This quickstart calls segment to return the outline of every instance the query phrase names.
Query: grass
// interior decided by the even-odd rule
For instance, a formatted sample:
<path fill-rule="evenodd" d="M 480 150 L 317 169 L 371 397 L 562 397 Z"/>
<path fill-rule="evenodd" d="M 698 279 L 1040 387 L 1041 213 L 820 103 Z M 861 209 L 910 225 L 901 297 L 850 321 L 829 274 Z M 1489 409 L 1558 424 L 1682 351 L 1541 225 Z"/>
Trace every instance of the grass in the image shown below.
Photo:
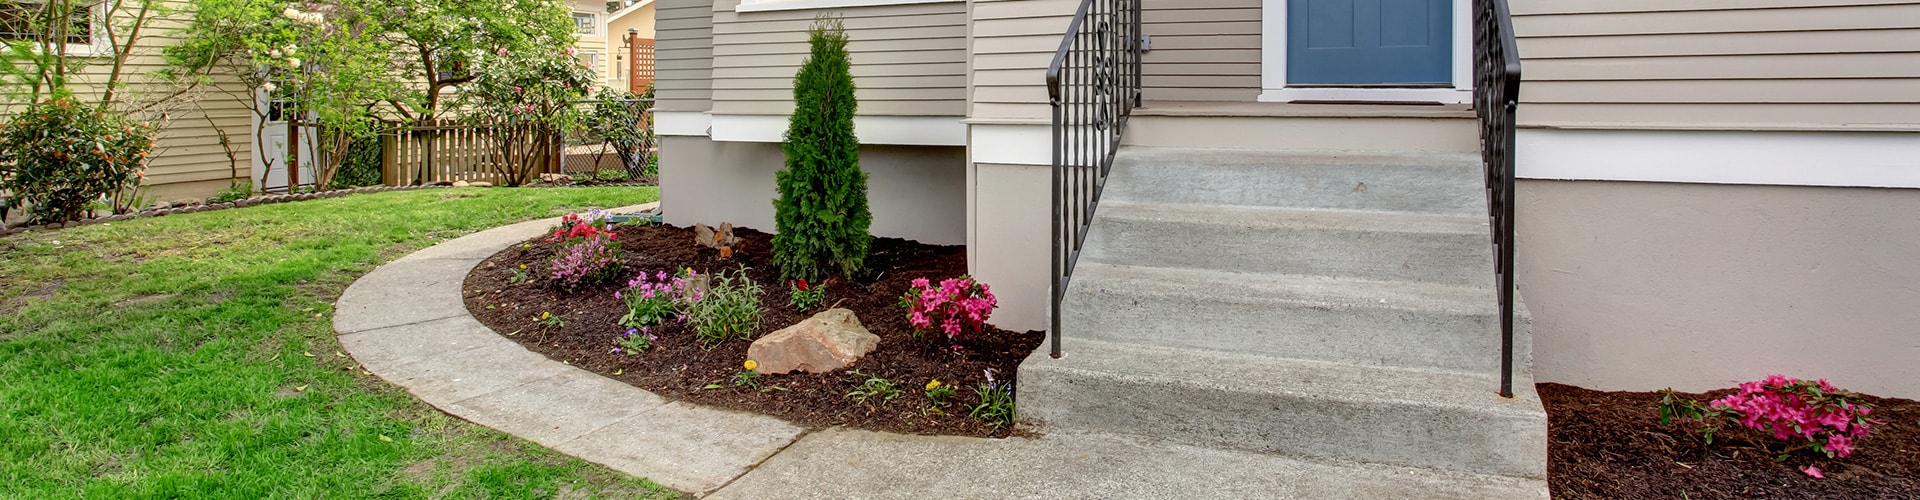
<path fill-rule="evenodd" d="M 391 192 L 111 223 L 0 238 L 0 486 L 0 498 L 549 498 L 677 498 L 678 493 L 443 414 L 363 370 L 342 352 L 331 330 L 331 303 L 350 282 L 379 264 L 448 238 L 521 220 L 656 200 L 654 187 L 550 189 L 445 189 Z"/>

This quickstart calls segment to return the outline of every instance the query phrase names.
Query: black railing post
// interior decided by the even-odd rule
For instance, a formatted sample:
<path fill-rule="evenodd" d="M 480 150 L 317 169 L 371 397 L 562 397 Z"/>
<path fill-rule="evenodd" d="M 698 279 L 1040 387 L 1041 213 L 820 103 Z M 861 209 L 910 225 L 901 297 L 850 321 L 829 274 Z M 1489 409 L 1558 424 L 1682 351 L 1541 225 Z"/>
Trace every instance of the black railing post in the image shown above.
<path fill-rule="evenodd" d="M 1514 257 L 1515 167 L 1514 149 L 1517 129 L 1516 115 L 1522 75 L 1519 55 L 1506 0 L 1474 0 L 1474 107 L 1478 120 L 1489 210 L 1492 248 L 1495 254 L 1495 272 L 1502 338 L 1499 395 L 1512 398 L 1515 365 L 1514 346 L 1514 313 L 1515 301 Z"/>
<path fill-rule="evenodd" d="M 1141 0 L 1082 0 L 1076 11 L 1047 70 L 1046 79 L 1052 118 L 1052 180 L 1051 184 L 1052 238 L 1050 256 L 1050 355 L 1061 356 L 1061 305 L 1131 111 L 1141 103 Z"/>

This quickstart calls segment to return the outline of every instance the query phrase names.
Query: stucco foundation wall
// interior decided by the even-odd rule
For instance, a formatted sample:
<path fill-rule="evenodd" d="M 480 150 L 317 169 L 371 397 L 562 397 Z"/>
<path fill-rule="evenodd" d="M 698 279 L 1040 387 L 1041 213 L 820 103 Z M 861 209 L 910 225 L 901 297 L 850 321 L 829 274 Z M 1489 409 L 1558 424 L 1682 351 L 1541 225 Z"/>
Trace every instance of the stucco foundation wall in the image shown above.
<path fill-rule="evenodd" d="M 1518 285 L 1533 317 L 1536 380 L 1607 390 L 1652 390 L 1668 387 L 1690 391 L 1727 387 L 1773 373 L 1829 379 L 1843 387 L 1883 396 L 1920 398 L 1920 189 L 1897 189 L 1584 181 L 1521 180 L 1518 189 Z"/>
<path fill-rule="evenodd" d="M 663 137 L 661 157 L 662 210 L 667 222 L 676 225 L 729 223 L 774 233 L 775 172 L 782 168 L 784 159 L 778 143 L 716 142 L 704 137 Z M 965 181 L 967 164 L 963 147 L 862 146 L 861 167 L 868 175 L 869 206 L 874 218 L 871 232 L 877 236 L 903 238 L 932 244 L 953 245 L 966 243 Z"/>
<path fill-rule="evenodd" d="M 971 212 L 974 216 L 968 229 L 969 266 L 972 275 L 992 287 L 999 304 L 989 323 L 1010 330 L 1044 330 L 1048 328 L 1047 313 L 1050 270 L 1048 256 L 1051 246 L 1051 179 L 1050 166 L 976 163 L 970 175 Z"/>

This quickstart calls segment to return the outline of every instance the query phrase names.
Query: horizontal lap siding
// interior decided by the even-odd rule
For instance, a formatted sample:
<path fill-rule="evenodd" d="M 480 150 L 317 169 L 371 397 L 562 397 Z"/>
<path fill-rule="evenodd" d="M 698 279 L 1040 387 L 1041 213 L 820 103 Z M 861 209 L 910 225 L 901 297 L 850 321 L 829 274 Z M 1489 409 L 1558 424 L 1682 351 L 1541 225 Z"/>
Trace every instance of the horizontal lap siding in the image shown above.
<path fill-rule="evenodd" d="M 787 115 L 793 110 L 793 77 L 809 50 L 807 31 L 816 15 L 827 12 L 841 17 L 846 27 L 861 116 L 963 116 L 966 111 L 966 50 L 967 30 L 966 3 L 958 2 L 764 12 L 733 12 L 738 0 L 721 0 L 712 7 L 712 112 L 716 114 Z"/>
<path fill-rule="evenodd" d="M 657 0 L 656 4 L 656 63 L 655 92 L 658 111 L 681 112 L 705 112 L 711 108 L 713 70 L 712 22 L 714 14 L 711 1 L 693 0 Z"/>
<path fill-rule="evenodd" d="M 246 179 L 251 173 L 252 137 L 250 91 L 234 77 L 217 70 L 205 84 L 189 88 L 164 81 L 152 75 L 167 67 L 161 51 L 179 41 L 191 14 L 184 2 L 164 2 L 173 12 L 151 20 L 128 56 L 119 81 L 123 84 L 114 107 L 136 120 L 147 122 L 156 128 L 155 144 L 145 169 L 147 188 L 163 196 L 206 197 L 226 187 L 225 179 L 235 177 Z M 112 70 L 112 60 L 104 56 L 92 59 L 69 76 L 71 87 L 82 102 L 97 103 L 102 97 Z M 13 110 L 0 111 L 0 121 L 11 116 Z M 219 141 L 223 132 L 230 142 L 224 148 Z M 131 8 L 115 19 L 131 18 Z"/>
<path fill-rule="evenodd" d="M 1151 37 L 1151 51 L 1143 57 L 1143 97 L 1150 100 L 1197 100 L 1254 101 L 1261 91 L 1261 0 L 1143 0 L 1142 31 Z"/>
<path fill-rule="evenodd" d="M 1523 90 L 1520 120 L 1523 126 L 1582 128 L 1684 128 L 1800 130 L 1920 130 L 1920 3 L 1912 0 L 1843 0 L 1812 6 L 1803 0 L 1591 0 L 1563 1 L 1513 0 L 1514 21 L 1527 81 Z"/>
<path fill-rule="evenodd" d="M 972 79 L 970 115 L 974 120 L 1044 122 L 1051 116 L 1045 83 L 1045 72 L 1061 42 L 1072 15 L 1080 2 L 1071 0 L 973 0 L 972 5 Z"/>

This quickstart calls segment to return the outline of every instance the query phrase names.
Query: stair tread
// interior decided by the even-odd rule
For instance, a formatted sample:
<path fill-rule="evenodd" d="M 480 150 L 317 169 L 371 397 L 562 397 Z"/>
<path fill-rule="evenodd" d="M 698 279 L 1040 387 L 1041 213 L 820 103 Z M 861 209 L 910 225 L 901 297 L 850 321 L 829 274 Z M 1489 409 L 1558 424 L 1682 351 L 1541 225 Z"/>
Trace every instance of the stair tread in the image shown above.
<path fill-rule="evenodd" d="M 1290 228 L 1342 229 L 1397 233 L 1459 234 L 1487 234 L 1489 224 L 1484 216 L 1332 209 L 1172 203 L 1144 203 L 1125 201 L 1103 201 L 1095 213 L 1096 225 L 1100 219 L 1238 226 L 1254 230 Z"/>
<path fill-rule="evenodd" d="M 1121 343 L 1074 337 L 1070 332 L 1063 340 L 1064 357 L 1048 360 L 1030 358 L 1031 370 L 1071 370 L 1100 374 L 1117 382 L 1133 381 L 1150 384 L 1175 384 L 1252 394 L 1277 394 L 1369 404 L 1441 407 L 1520 418 L 1544 418 L 1544 410 L 1530 384 L 1516 384 L 1514 398 L 1502 398 L 1496 394 L 1497 374 L 1373 366 Z"/>
<path fill-rule="evenodd" d="M 1115 162 L 1144 163 L 1169 162 L 1210 166 L 1241 165 L 1258 165 L 1275 167 L 1298 166 L 1337 166 L 1370 165 L 1412 167 L 1459 168 L 1480 169 L 1482 160 L 1477 153 L 1375 150 L 1267 149 L 1211 148 L 1204 147 L 1127 146 L 1115 158 Z M 1468 181 L 1481 182 L 1477 177 Z"/>
<path fill-rule="evenodd" d="M 1495 315 L 1498 311 L 1493 290 L 1488 287 L 1412 281 L 1385 281 L 1338 277 L 1114 264 L 1083 261 L 1075 267 L 1068 294 L 1102 291 L 1147 295 L 1166 295 L 1204 293 L 1208 299 L 1252 303 L 1271 303 L 1282 302 L 1341 308 L 1386 308 L 1451 314 Z"/>

